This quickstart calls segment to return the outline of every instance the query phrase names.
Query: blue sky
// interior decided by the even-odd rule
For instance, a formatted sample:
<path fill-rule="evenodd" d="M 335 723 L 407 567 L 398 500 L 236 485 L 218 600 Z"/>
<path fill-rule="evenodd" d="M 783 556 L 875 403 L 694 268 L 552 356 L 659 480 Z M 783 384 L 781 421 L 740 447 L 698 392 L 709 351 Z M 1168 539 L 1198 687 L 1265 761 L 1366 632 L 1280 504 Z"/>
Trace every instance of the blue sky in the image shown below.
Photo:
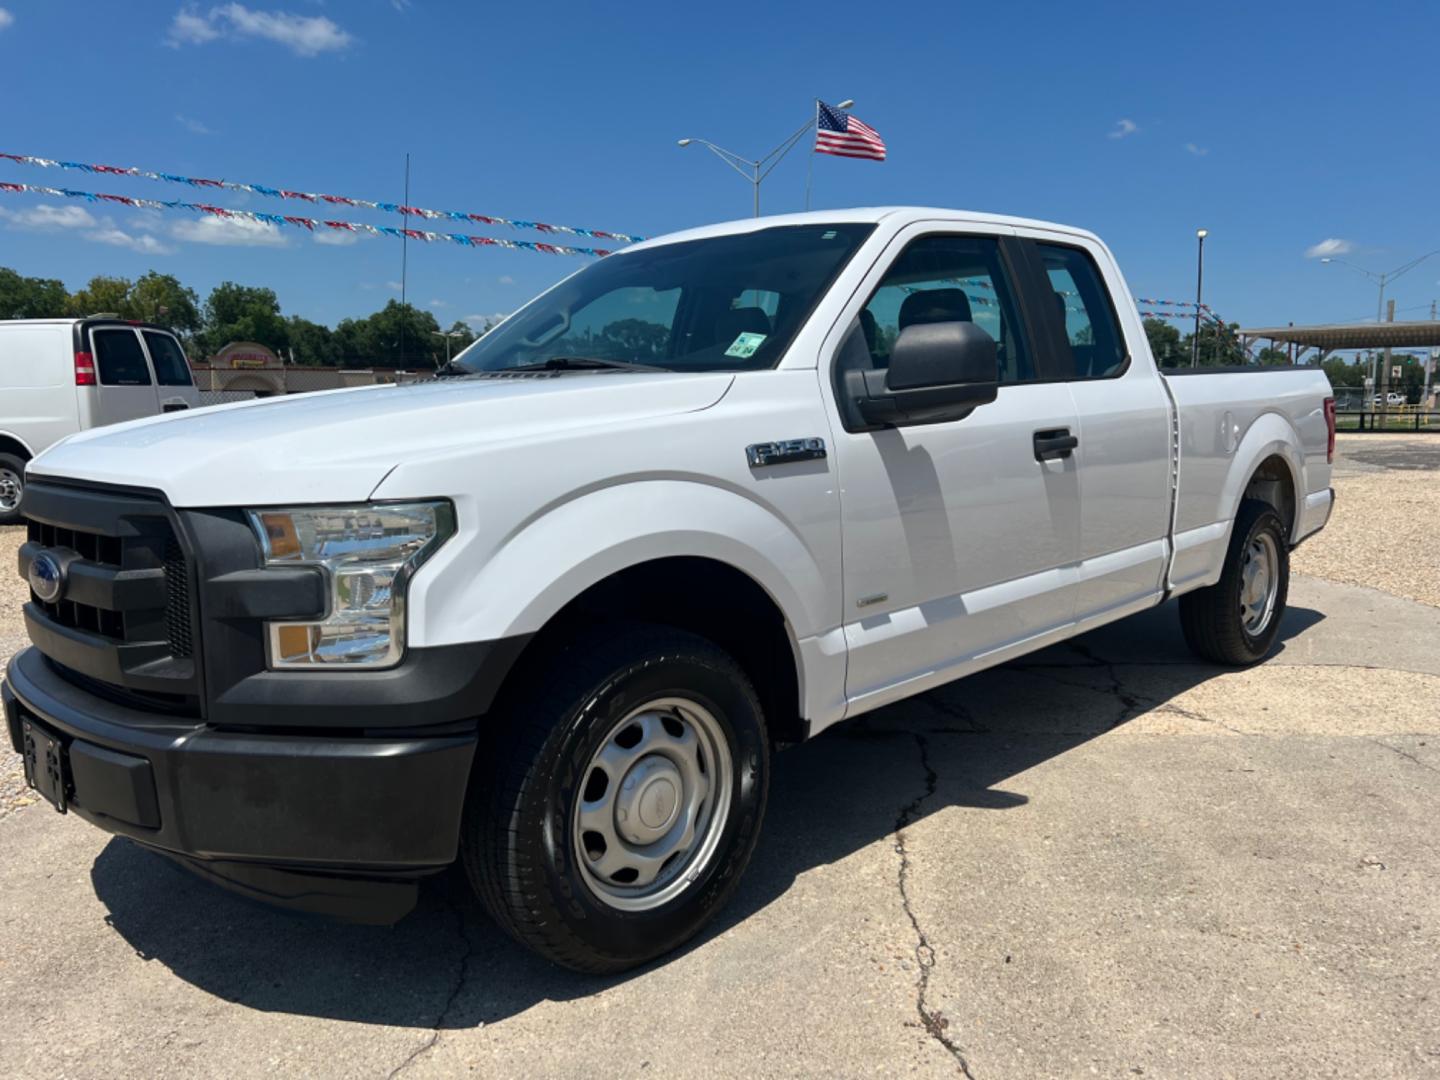
<path fill-rule="evenodd" d="M 0 0 L 0 151 L 401 202 L 404 152 L 412 153 L 412 204 L 648 234 L 749 214 L 749 187 L 700 147 L 677 148 L 677 137 L 702 136 L 746 154 L 763 153 L 806 119 L 813 97 L 856 99 L 855 113 L 882 133 L 891 151 L 885 164 L 820 157 L 814 161 L 815 206 L 932 203 L 1060 220 L 1096 229 L 1114 248 L 1137 295 L 1182 298 L 1194 294 L 1194 228 L 1208 226 L 1206 297 L 1223 317 L 1249 324 L 1373 318 L 1376 288 L 1358 275 L 1305 254 L 1326 240 L 1356 263 L 1384 271 L 1440 245 L 1434 140 L 1439 4 L 1215 3 L 1185 7 L 1113 3 L 687 5 L 674 3 L 484 4 L 419 0 L 288 0 L 184 5 L 166 1 Z M 79 287 L 93 274 L 173 273 L 202 292 L 224 279 L 275 287 L 285 311 L 330 323 L 381 307 L 400 273 L 400 243 L 387 237 L 326 245 L 294 229 L 267 236 L 199 224 L 187 216 L 0 194 L 0 264 Z M 443 320 L 507 311 L 575 267 L 575 260 L 521 252 L 409 244 L 409 298 Z M 0 180 L 172 199 L 198 197 L 175 185 L 0 164 Z M 1394 284 L 1399 319 L 1425 317 L 1440 292 L 1440 255 Z M 798 150 L 765 182 L 765 210 L 801 209 L 808 155 Z M 198 198 L 255 210 L 324 216 L 300 204 L 220 192 Z M 381 225 L 398 219 L 355 209 L 342 215 Z"/>

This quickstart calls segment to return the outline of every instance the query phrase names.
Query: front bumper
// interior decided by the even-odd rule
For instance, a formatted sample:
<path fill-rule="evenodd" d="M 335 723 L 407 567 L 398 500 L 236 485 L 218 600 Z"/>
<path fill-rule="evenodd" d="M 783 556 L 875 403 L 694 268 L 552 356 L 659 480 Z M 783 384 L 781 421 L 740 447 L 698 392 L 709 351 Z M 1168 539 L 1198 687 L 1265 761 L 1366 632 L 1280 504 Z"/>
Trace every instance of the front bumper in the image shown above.
<path fill-rule="evenodd" d="M 440 733 L 263 732 L 223 730 L 196 719 L 144 711 L 101 698 L 64 679 L 33 646 L 11 658 L 0 694 L 12 744 L 22 753 L 22 721 L 27 718 L 59 737 L 66 750 L 68 808 L 101 829 L 133 839 L 181 861 L 223 885 L 286 906 L 335 914 L 360 921 L 393 922 L 414 906 L 416 879 L 450 865 L 456 855 L 465 793 L 476 746 L 475 723 L 449 725 Z"/>

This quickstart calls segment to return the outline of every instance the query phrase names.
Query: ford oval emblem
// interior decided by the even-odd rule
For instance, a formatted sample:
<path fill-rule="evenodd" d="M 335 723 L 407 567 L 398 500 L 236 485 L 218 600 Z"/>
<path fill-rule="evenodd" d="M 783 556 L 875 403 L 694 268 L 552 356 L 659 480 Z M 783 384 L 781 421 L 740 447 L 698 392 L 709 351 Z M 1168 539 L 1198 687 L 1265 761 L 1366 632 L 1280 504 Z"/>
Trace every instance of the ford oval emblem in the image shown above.
<path fill-rule="evenodd" d="M 63 588 L 64 574 L 61 564 L 50 554 L 42 551 L 33 557 L 28 568 L 27 581 L 37 597 L 44 603 L 53 603 L 59 599 Z"/>

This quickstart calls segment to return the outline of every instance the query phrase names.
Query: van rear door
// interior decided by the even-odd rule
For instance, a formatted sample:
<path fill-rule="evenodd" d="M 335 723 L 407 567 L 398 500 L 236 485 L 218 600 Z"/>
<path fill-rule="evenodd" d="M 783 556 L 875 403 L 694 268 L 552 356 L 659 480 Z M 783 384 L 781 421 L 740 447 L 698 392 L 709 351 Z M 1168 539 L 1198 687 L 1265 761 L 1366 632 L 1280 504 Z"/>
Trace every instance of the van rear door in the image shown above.
<path fill-rule="evenodd" d="M 197 407 L 199 403 L 199 394 L 194 384 L 190 366 L 178 341 L 174 336 L 164 331 L 146 328 L 140 332 L 150 359 L 157 385 L 157 392 L 161 410 L 165 412 Z"/>
<path fill-rule="evenodd" d="M 160 412 L 159 399 L 147 356 L 139 332 L 133 327 L 113 324 L 92 326 L 89 331 L 90 347 L 96 368 L 97 386 L 81 389 L 82 398 L 89 396 L 91 405 L 88 426 L 100 426 L 155 415 Z"/>

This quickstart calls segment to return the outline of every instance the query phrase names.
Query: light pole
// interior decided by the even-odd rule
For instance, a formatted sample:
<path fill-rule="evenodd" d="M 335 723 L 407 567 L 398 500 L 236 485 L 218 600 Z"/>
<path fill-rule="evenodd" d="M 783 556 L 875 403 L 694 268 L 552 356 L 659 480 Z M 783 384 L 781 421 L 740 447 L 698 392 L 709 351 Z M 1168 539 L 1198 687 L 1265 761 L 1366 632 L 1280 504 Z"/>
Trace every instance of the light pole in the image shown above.
<path fill-rule="evenodd" d="M 1194 331 L 1192 339 L 1192 367 L 1198 367 L 1199 345 L 1201 321 L 1203 280 L 1203 246 L 1209 230 L 1205 228 L 1198 228 L 1196 234 L 1198 243 L 1197 258 L 1197 286 L 1195 308 L 1195 318 Z"/>
<path fill-rule="evenodd" d="M 464 336 L 459 331 L 450 331 L 446 332 L 438 331 L 433 331 L 429 333 L 433 336 L 440 336 L 446 340 L 446 353 L 445 366 L 449 367 L 451 356 L 451 343 L 454 338 Z"/>
<path fill-rule="evenodd" d="M 767 154 L 760 159 L 749 159 L 719 146 L 705 139 L 688 137 L 679 139 L 677 144 L 683 148 L 697 143 L 708 149 L 753 185 L 753 216 L 760 217 L 760 186 L 762 181 L 796 144 L 803 135 L 813 127 L 816 121 L 813 115 L 804 125 L 785 139 Z M 855 101 L 848 99 L 839 103 L 837 108 L 842 110 L 852 108 Z"/>
<path fill-rule="evenodd" d="M 1428 259 L 1440 253 L 1440 249 L 1436 249 L 1415 258 L 1392 270 L 1378 273 L 1337 257 L 1323 257 L 1320 261 L 1325 264 L 1339 264 L 1365 276 L 1378 285 L 1377 314 L 1377 329 L 1384 319 L 1385 291 L 1388 283 L 1408 272 Z M 1378 400 L 1383 412 L 1386 404 L 1392 351 L 1390 346 L 1385 346 L 1380 377 L 1377 383 L 1372 366 L 1371 385 L 1377 388 Z"/>

